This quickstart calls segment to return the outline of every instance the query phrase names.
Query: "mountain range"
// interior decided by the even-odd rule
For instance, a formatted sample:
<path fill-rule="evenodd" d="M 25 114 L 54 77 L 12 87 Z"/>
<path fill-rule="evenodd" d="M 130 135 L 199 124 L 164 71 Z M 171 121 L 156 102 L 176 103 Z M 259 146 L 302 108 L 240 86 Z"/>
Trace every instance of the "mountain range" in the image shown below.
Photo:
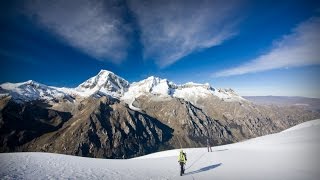
<path fill-rule="evenodd" d="M 75 88 L 69 88 L 48 86 L 31 80 L 20 83 L 5 83 L 0 85 L 0 152 L 31 151 L 42 151 L 90 157 L 109 158 L 129 158 L 167 149 L 205 146 L 208 138 L 212 145 L 218 145 L 236 142 L 255 137 L 278 132 L 300 123 L 320 117 L 320 113 L 311 109 L 307 109 L 300 106 L 279 106 L 258 104 L 240 96 L 232 89 L 216 89 L 207 84 L 188 83 L 179 85 L 167 80 L 152 76 L 139 82 L 130 83 L 112 72 L 102 69 L 96 76 L 90 78 Z"/>
<path fill-rule="evenodd" d="M 257 104 L 266 105 L 286 106 L 298 106 L 303 107 L 307 109 L 320 112 L 320 99 L 316 98 L 303 97 L 299 97 L 277 96 L 245 96 L 244 98 L 253 102 Z"/>

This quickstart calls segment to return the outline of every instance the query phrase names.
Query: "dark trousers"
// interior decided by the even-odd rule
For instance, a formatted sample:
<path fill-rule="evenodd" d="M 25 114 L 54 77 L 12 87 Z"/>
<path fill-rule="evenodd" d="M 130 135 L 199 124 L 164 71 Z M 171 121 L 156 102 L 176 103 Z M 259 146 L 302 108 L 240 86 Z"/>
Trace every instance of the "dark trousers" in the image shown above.
<path fill-rule="evenodd" d="M 180 164 L 182 174 L 183 172 L 184 174 L 184 163 L 183 162 L 179 162 Z"/>

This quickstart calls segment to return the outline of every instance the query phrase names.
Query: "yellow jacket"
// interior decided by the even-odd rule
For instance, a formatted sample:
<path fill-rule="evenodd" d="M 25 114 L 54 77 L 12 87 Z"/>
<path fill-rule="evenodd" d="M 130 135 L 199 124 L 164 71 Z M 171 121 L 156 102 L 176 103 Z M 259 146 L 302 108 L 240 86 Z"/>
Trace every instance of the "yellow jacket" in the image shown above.
<path fill-rule="evenodd" d="M 181 162 L 186 163 L 186 158 L 184 154 L 185 153 L 180 152 L 179 156 L 178 157 L 178 162 Z"/>

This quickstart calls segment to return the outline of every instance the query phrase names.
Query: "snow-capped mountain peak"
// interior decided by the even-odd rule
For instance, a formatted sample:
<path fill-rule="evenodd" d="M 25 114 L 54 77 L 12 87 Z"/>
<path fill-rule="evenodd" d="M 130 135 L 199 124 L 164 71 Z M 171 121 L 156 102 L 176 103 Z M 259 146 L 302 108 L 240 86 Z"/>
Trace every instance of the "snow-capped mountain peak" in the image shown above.
<path fill-rule="evenodd" d="M 151 93 L 156 94 L 168 95 L 169 85 L 169 83 L 167 79 L 162 79 L 158 77 L 151 76 L 146 79 L 136 83 L 132 83 L 131 86 L 132 87 L 137 87 L 141 88 L 142 91 Z"/>
<path fill-rule="evenodd" d="M 150 94 L 162 96 L 170 96 L 172 93 L 172 88 L 170 84 L 172 84 L 166 79 L 162 79 L 158 77 L 151 76 L 146 79 L 142 80 L 141 81 L 132 83 L 127 91 L 122 98 L 124 100 L 128 102 L 129 101 L 134 100 L 134 98 L 144 95 Z"/>
<path fill-rule="evenodd" d="M 203 88 L 205 89 L 214 91 L 215 89 L 211 87 L 209 83 L 202 84 L 198 83 L 191 82 L 187 82 L 187 83 L 180 85 L 179 84 L 180 89 L 183 88 L 189 88 L 198 87 Z"/>
<path fill-rule="evenodd" d="M 44 85 L 43 85 L 37 82 L 32 80 L 29 80 L 24 82 L 18 83 L 7 83 L 1 84 L 0 88 L 1 87 L 3 89 L 10 90 L 14 90 L 18 88 L 31 87 L 35 88 L 33 89 L 40 88 L 40 86 L 46 86 Z M 29 90 L 31 90 L 30 88 Z"/>
<path fill-rule="evenodd" d="M 146 95 L 150 94 L 155 95 L 162 97 L 167 97 L 180 98 L 193 103 L 196 104 L 199 99 L 208 97 L 209 96 L 213 96 L 229 101 L 234 101 L 245 100 L 239 96 L 232 90 L 224 90 L 220 89 L 218 90 L 212 87 L 211 87 L 209 83 L 202 84 L 191 82 L 186 83 L 181 85 L 177 85 L 172 82 L 170 82 L 166 79 L 162 79 L 158 77 L 151 76 L 141 81 L 132 83 L 129 88 L 127 92 L 120 98 L 130 104 L 134 99 L 142 95 Z"/>
<path fill-rule="evenodd" d="M 177 85 L 165 79 L 153 76 L 147 78 L 138 82 L 134 82 L 131 84 L 126 80 L 110 71 L 105 70 L 101 70 L 97 75 L 90 78 L 75 88 L 59 88 L 51 86 L 47 86 L 31 80 L 20 83 L 5 83 L 0 85 L 0 97 L 11 96 L 18 101 L 29 101 L 39 99 L 49 100 L 67 97 L 78 97 L 99 96 L 108 95 L 123 100 L 128 103 L 132 103 L 134 99 L 142 95 L 154 95 L 162 98 L 165 97 L 180 98 L 191 102 L 196 103 L 199 98 L 205 98 L 208 96 L 214 96 L 229 101 L 235 101 L 244 100 L 241 96 L 237 95 L 232 89 L 216 89 L 211 87 L 209 83 L 202 84 L 191 82 L 186 83 L 181 85 Z"/>
<path fill-rule="evenodd" d="M 115 97 L 119 98 L 118 97 L 122 96 L 129 86 L 129 82 L 122 78 L 114 74 L 113 72 L 105 70 L 101 70 L 96 76 L 92 77 L 81 84 L 76 88 L 74 89 L 82 95 L 87 96 L 89 96 L 97 93 L 101 93 Z"/>
<path fill-rule="evenodd" d="M 48 86 L 37 82 L 32 80 L 28 80 L 28 81 L 20 83 L 5 83 L 0 85 L 0 92 L 1 96 L 6 96 L 11 95 L 11 97 L 15 100 L 19 102 L 22 101 L 28 101 L 42 99 L 47 100 L 51 100 L 59 98 L 63 98 L 69 95 L 63 92 L 58 90 L 57 88 Z"/>

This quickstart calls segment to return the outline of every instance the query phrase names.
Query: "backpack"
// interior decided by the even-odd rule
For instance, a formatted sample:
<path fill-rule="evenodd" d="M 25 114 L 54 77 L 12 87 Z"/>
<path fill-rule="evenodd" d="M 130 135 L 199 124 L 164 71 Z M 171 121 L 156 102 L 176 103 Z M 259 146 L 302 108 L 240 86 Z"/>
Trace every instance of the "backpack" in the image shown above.
<path fill-rule="evenodd" d="M 183 153 L 184 156 L 186 161 L 187 161 L 187 158 L 186 153 Z"/>

